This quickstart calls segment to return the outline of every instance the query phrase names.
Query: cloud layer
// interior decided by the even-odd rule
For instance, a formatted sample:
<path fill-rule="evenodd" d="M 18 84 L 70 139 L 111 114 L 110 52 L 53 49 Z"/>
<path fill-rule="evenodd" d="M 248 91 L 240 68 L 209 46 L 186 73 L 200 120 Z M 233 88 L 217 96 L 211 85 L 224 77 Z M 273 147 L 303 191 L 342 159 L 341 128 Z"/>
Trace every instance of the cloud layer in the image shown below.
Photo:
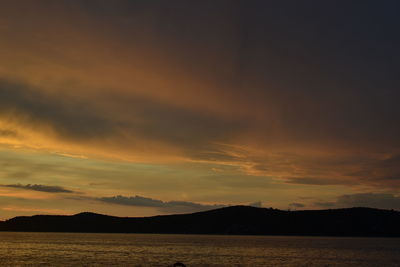
<path fill-rule="evenodd" d="M 287 207 L 288 203 L 303 205 L 299 199 L 311 195 L 322 202 L 330 202 L 342 195 L 355 195 L 362 193 L 398 195 L 400 184 L 400 123 L 398 64 L 400 60 L 398 29 L 400 25 L 397 1 L 349 1 L 327 3 L 315 1 L 207 1 L 189 2 L 179 0 L 163 1 L 77 1 L 59 0 L 55 6 L 44 0 L 32 1 L 3 1 L 0 15 L 0 148 L 5 150 L 1 155 L 0 184 L 33 190 L 47 190 L 43 184 L 61 184 L 60 190 L 80 187 L 96 197 L 126 195 L 132 192 L 161 199 L 174 199 L 178 185 L 183 188 L 176 199 L 189 202 L 165 202 L 138 197 L 112 197 L 103 203 L 126 202 L 125 209 L 141 201 L 152 207 L 172 210 L 178 207 L 202 209 L 196 203 L 247 203 L 261 200 L 269 205 Z M 29 156 L 29 149 L 42 153 L 37 160 Z M 59 155 L 82 160 L 61 161 Z M 22 155 L 12 159 L 13 152 Z"/>

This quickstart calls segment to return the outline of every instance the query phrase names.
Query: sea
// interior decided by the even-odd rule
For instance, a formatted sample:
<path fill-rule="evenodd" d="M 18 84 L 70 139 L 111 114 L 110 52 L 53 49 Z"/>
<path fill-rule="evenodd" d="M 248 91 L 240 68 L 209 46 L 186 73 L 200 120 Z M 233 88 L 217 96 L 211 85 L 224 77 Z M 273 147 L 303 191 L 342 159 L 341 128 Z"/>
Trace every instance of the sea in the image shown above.
<path fill-rule="evenodd" d="M 167 267 L 179 261 L 187 266 L 283 266 L 360 266 L 400 266 L 400 238 L 316 237 L 258 236 L 183 235 L 159 234 L 104 234 L 82 233 L 50 233 L 0 232 L 0 266 L 130 266 L 135 267 L 154 266 Z"/>

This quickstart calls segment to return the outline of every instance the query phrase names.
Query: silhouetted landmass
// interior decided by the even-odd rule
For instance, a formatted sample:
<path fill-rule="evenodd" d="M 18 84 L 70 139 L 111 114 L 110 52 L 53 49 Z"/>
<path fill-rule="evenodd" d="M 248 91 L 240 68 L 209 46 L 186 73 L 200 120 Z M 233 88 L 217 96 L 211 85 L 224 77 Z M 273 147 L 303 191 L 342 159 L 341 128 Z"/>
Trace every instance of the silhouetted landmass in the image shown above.
<path fill-rule="evenodd" d="M 367 208 L 357 208 L 322 210 L 292 211 L 284 211 L 275 209 L 259 208 L 244 206 L 235 206 L 189 214 L 160 216 L 137 218 L 128 218 L 116 217 L 85 212 L 70 216 L 52 215 L 39 215 L 28 217 L 16 217 L 0 223 L 0 231 L 61 232 L 87 232 L 110 233 L 161 233 L 194 234 L 277 235 L 304 235 L 327 236 L 377 236 L 400 237 L 400 212 Z"/>

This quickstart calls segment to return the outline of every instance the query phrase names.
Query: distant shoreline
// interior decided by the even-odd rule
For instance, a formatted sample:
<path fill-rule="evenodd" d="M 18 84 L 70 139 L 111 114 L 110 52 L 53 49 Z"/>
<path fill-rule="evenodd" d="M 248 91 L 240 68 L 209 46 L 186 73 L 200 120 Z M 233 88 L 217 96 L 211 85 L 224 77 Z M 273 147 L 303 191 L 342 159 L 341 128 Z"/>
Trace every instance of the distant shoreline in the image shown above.
<path fill-rule="evenodd" d="M 168 234 L 253 236 L 262 236 L 337 237 L 400 237 L 400 212 L 392 210 L 384 210 L 368 208 L 357 208 L 322 210 L 291 211 L 243 206 L 234 206 L 208 211 L 189 214 L 155 216 L 151 217 L 117 217 L 86 212 L 73 215 L 41 215 L 16 217 L 5 221 L 0 222 L 0 231 L 7 232 L 37 232 L 60 233 L 108 233 L 159 234 Z"/>

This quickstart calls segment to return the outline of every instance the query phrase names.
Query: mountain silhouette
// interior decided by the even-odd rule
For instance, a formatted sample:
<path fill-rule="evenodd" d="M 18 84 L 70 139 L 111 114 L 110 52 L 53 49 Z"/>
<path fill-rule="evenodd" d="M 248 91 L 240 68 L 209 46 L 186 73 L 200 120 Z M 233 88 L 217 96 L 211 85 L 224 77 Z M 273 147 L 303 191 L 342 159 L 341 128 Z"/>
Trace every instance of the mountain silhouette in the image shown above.
<path fill-rule="evenodd" d="M 232 206 L 213 210 L 188 214 L 155 216 L 151 217 L 117 217 L 85 212 L 70 216 L 60 215 L 41 215 L 16 217 L 0 223 L 0 231 L 62 232 L 85 232 L 108 233 L 160 233 L 183 234 L 223 234 L 246 235 L 300 235 L 323 236 L 377 236 L 400 237 L 400 212 L 391 210 L 384 210 L 368 208 L 355 208 L 320 210 L 291 211 L 243 206 Z"/>

